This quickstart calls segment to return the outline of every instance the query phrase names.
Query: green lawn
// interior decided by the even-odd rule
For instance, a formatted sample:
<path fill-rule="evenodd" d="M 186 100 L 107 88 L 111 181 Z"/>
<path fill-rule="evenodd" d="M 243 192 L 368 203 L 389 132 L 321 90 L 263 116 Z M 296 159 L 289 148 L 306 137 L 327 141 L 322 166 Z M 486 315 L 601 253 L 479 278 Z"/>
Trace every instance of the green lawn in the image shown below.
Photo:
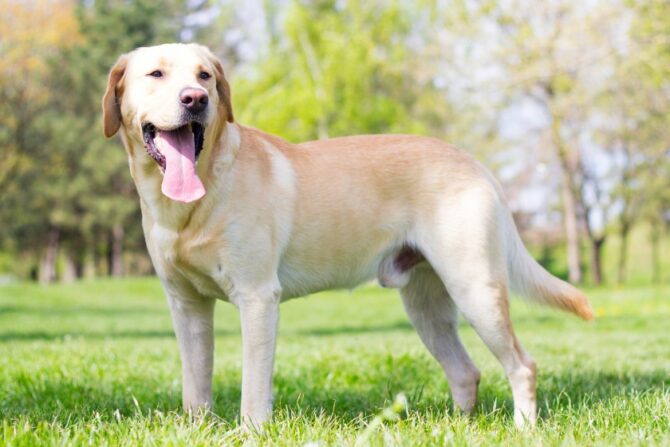
<path fill-rule="evenodd" d="M 21 284 L 0 287 L 0 405 L 2 445 L 66 444 L 183 445 L 241 444 L 254 445 L 467 445 L 670 445 L 670 287 L 589 291 L 599 319 L 587 324 L 571 316 L 515 301 L 512 311 L 518 335 L 540 367 L 538 397 L 540 420 L 537 428 L 520 432 L 513 427 L 511 394 L 501 368 L 469 327 L 462 326 L 463 338 L 483 374 L 477 414 L 472 420 L 452 412 L 447 384 L 437 363 L 426 352 L 406 318 L 396 292 L 367 287 L 350 292 L 331 292 L 283 304 L 275 374 L 275 419 L 262 435 L 236 431 L 240 392 L 240 348 L 239 321 L 233 306 L 221 302 L 216 315 L 215 413 L 220 417 L 191 423 L 180 411 L 180 370 L 178 352 L 164 298 L 156 279 L 132 279 L 43 287 Z M 396 421 L 379 416 L 400 392 L 406 395 L 409 409 Z"/>

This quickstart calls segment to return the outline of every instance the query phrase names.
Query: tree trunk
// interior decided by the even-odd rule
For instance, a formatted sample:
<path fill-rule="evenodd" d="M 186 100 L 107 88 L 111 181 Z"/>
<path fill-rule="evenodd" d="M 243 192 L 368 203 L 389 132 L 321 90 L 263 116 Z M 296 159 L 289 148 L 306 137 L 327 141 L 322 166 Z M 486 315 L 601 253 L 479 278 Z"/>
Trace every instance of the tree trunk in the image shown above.
<path fill-rule="evenodd" d="M 123 266 L 123 248 L 124 230 L 122 224 L 115 224 L 112 230 L 111 237 L 110 264 L 110 274 L 114 277 L 118 277 L 123 276 L 124 269 Z"/>
<path fill-rule="evenodd" d="M 626 222 L 622 222 L 620 232 L 620 245 L 618 265 L 617 282 L 620 285 L 626 282 L 627 259 L 628 251 L 628 237 L 630 229 L 630 225 Z"/>
<path fill-rule="evenodd" d="M 110 244 L 108 240 L 104 245 L 100 247 L 100 253 L 97 253 L 96 260 L 96 272 L 100 275 L 110 275 L 110 263 L 111 253 Z"/>
<path fill-rule="evenodd" d="M 620 214 L 620 229 L 619 233 L 620 239 L 620 245 L 617 279 L 617 283 L 621 285 L 625 283 L 627 279 L 627 269 L 628 241 L 629 233 L 635 221 L 635 218 L 638 200 L 634 191 L 630 186 L 631 176 L 634 176 L 634 164 L 631 160 L 631 149 L 628 144 L 618 139 L 617 144 L 621 149 L 621 153 L 624 157 L 623 166 L 620 183 L 623 187 L 622 201 L 623 207 Z"/>
<path fill-rule="evenodd" d="M 77 267 L 74 256 L 70 250 L 65 250 L 63 257 L 63 270 L 61 276 L 61 281 L 65 283 L 70 283 L 74 282 L 77 278 Z"/>
<path fill-rule="evenodd" d="M 96 263 L 95 244 L 88 241 L 86 245 L 83 263 L 83 277 L 86 279 L 92 279 L 96 277 Z"/>
<path fill-rule="evenodd" d="M 602 262 L 602 248 L 604 244 L 605 240 L 604 236 L 600 237 L 594 238 L 591 241 L 591 262 L 592 278 L 595 285 L 600 285 L 603 283 Z"/>
<path fill-rule="evenodd" d="M 566 168 L 562 167 L 561 170 L 562 183 L 561 188 L 563 207 L 563 215 L 566 234 L 567 252 L 568 274 L 570 282 L 579 284 L 582 280 L 582 273 L 580 261 L 580 247 L 578 219 L 576 205 L 573 188 L 571 186 L 572 181 L 569 172 L 566 172 Z"/>
<path fill-rule="evenodd" d="M 654 222 L 651 226 L 650 234 L 651 248 L 652 274 L 652 282 L 655 284 L 659 284 L 661 281 L 660 252 L 660 236 L 659 225 Z"/>
<path fill-rule="evenodd" d="M 582 278 L 579 230 L 576 195 L 574 182 L 571 173 L 574 163 L 571 162 L 571 157 L 560 133 L 561 125 L 561 120 L 556 113 L 550 112 L 552 117 L 551 133 L 556 152 L 559 159 L 559 163 L 561 174 L 561 189 L 564 223 L 566 235 L 568 273 L 569 281 L 573 283 L 582 283 Z"/>
<path fill-rule="evenodd" d="M 600 285 L 604 282 L 602 268 L 602 248 L 605 242 L 606 234 L 604 231 L 600 236 L 591 226 L 592 222 L 590 218 L 593 211 L 594 210 L 583 202 L 583 194 L 580 194 L 579 199 L 581 200 L 579 204 L 580 205 L 579 222 L 583 225 L 584 231 L 589 240 L 590 254 L 590 264 L 593 284 Z"/>
<path fill-rule="evenodd" d="M 38 279 L 41 284 L 48 284 L 52 282 L 56 279 L 56 264 L 58 252 L 60 236 L 59 229 L 53 227 L 48 230 L 46 245 L 40 261 L 40 265 Z"/>

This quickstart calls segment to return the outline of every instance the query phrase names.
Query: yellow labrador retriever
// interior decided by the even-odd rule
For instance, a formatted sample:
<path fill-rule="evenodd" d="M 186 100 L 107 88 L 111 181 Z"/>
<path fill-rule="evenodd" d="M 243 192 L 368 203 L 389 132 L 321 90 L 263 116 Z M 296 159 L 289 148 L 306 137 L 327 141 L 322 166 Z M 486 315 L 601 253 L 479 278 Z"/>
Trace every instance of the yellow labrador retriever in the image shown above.
<path fill-rule="evenodd" d="M 480 374 L 460 342 L 456 329 L 459 311 L 503 365 L 512 388 L 517 426 L 536 420 L 536 365 L 514 336 L 508 312 L 508 283 L 521 294 L 588 319 L 593 316 L 587 300 L 579 290 L 549 274 L 531 258 L 520 239 L 499 187 L 490 173 L 467 154 L 436 139 L 405 135 L 355 136 L 296 144 L 234 122 L 230 90 L 219 61 L 204 47 L 193 44 L 170 44 L 137 49 L 121 57 L 111 70 L 103 101 L 104 133 L 108 138 L 120 131 L 129 159 L 130 169 L 140 197 L 147 247 L 168 299 L 181 352 L 183 379 L 183 406 L 191 412 L 212 406 L 213 314 L 216 299 L 230 300 L 240 311 L 243 342 L 243 362 L 241 420 L 257 426 L 270 418 L 272 405 L 272 376 L 279 308 L 281 301 L 326 289 L 350 288 L 376 277 L 383 286 L 398 288 L 411 322 L 449 380 L 456 405 L 469 414 L 474 408 Z"/>

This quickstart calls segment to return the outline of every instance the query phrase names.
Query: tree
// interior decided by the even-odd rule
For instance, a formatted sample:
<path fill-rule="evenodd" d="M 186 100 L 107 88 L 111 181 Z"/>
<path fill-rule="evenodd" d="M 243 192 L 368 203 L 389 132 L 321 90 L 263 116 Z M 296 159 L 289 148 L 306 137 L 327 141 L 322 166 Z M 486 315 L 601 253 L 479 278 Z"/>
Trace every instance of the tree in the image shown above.
<path fill-rule="evenodd" d="M 637 181 L 640 195 L 639 216 L 650 225 L 652 280 L 659 283 L 662 279 L 660 256 L 661 235 L 665 232 L 670 224 L 670 40 L 666 31 L 670 28 L 670 17 L 667 13 L 670 7 L 668 0 L 640 0 L 631 3 L 639 10 L 632 27 L 632 36 L 636 51 L 628 69 L 631 77 L 636 80 L 634 98 L 645 97 L 644 105 L 639 108 L 642 121 L 634 137 L 637 150 L 635 155 L 639 162 Z"/>
<path fill-rule="evenodd" d="M 60 233 L 43 218 L 44 211 L 41 207 L 45 205 L 39 196 L 35 196 L 31 187 L 49 167 L 44 162 L 44 146 L 45 136 L 39 126 L 38 118 L 48 106 L 50 90 L 44 83 L 49 73 L 49 67 L 45 60 L 47 55 L 63 47 L 75 44 L 80 41 L 72 1 L 39 1 L 32 2 L 10 1 L 5 3 L 0 14 L 0 52 L 4 55 L 0 60 L 0 189 L 3 203 L 0 209 L 0 247 L 14 252 L 24 247 L 41 252 L 42 265 L 41 276 L 42 281 L 51 281 L 55 276 L 55 261 Z"/>
<path fill-rule="evenodd" d="M 468 20 L 473 24 L 469 32 L 481 35 L 478 52 L 485 54 L 489 72 L 488 87 L 493 86 L 502 99 L 499 103 L 503 110 L 532 101 L 535 109 L 542 117 L 541 130 L 547 135 L 548 163 L 558 171 L 560 178 L 560 193 L 566 241 L 569 278 L 572 282 L 582 282 L 582 273 L 580 241 L 583 234 L 587 237 L 591 253 L 593 282 L 602 283 L 601 252 L 606 236 L 605 228 L 597 226 L 602 220 L 594 217 L 606 214 L 611 203 L 609 191 L 603 184 L 604 179 L 583 155 L 592 146 L 593 134 L 600 113 L 592 106 L 607 84 L 608 72 L 613 71 L 617 53 L 621 51 L 617 44 L 617 37 L 624 29 L 627 10 L 623 4 L 594 5 L 563 0 L 548 2 L 515 0 L 508 2 L 487 2 L 466 8 Z"/>
<path fill-rule="evenodd" d="M 110 274 L 118 275 L 123 272 L 123 254 L 125 227 L 139 224 L 139 212 L 136 197 L 128 171 L 125 151 L 117 141 L 107 141 L 102 136 L 100 99 L 104 91 L 108 70 L 119 55 L 139 46 L 175 40 L 181 25 L 177 17 L 184 7 L 181 1 L 151 1 L 117 2 L 100 0 L 92 3 L 82 2 L 69 9 L 73 16 L 69 26 L 77 30 L 78 39 L 70 44 L 53 46 L 49 54 L 39 54 L 39 60 L 43 68 L 39 81 L 31 80 L 27 85 L 31 88 L 40 87 L 40 109 L 33 109 L 23 122 L 30 124 L 30 150 L 22 150 L 25 166 L 22 172 L 13 176 L 12 186 L 5 197 L 9 205 L 3 220 L 22 210 L 29 219 L 15 226 L 9 239 L 18 240 L 23 248 L 44 246 L 39 278 L 46 282 L 54 280 L 57 252 L 63 252 L 67 265 L 75 266 L 78 274 L 83 270 L 84 253 L 102 254 Z M 144 246 L 141 236 L 132 231 L 135 239 L 130 246 Z M 28 240 L 36 234 L 45 234 L 45 242 Z M 18 140 L 22 133 L 19 129 L 10 132 Z"/>
<path fill-rule="evenodd" d="M 95 252 L 96 241 L 103 241 L 100 248 L 107 254 L 109 273 L 116 277 L 123 273 L 123 250 L 126 226 L 138 223 L 138 202 L 127 167 L 127 156 L 116 140 L 108 141 L 101 138 L 100 125 L 101 121 L 100 98 L 104 90 L 109 69 L 119 55 L 140 46 L 149 45 L 177 39 L 181 24 L 176 18 L 183 12 L 182 2 L 137 0 L 133 2 L 96 1 L 91 5 L 81 4 L 77 10 L 81 33 L 85 40 L 80 44 L 65 49 L 50 63 L 54 64 L 52 83 L 53 90 L 64 93 L 53 98 L 50 130 L 56 143 L 60 145 L 70 174 L 58 192 L 62 198 L 56 209 L 62 210 L 61 225 L 81 237 L 72 240 L 75 246 L 72 253 Z M 66 66 L 67 70 L 57 70 L 57 66 Z M 71 92 L 77 92 L 74 98 Z"/>
<path fill-rule="evenodd" d="M 440 123 L 434 132 L 441 132 L 445 120 L 435 118 L 435 113 L 442 117 L 449 112 L 447 103 L 440 102 L 440 108 L 433 107 L 436 95 L 429 78 L 421 84 L 406 67 L 413 65 L 414 56 L 407 43 L 411 31 L 410 8 L 394 3 L 351 1 L 339 8 L 334 0 L 294 2 L 289 5 L 281 30 L 268 30 L 274 34 L 270 39 L 270 48 L 249 78 L 236 83 L 234 96 L 239 120 L 298 141 L 346 134 L 390 132 L 427 132 L 425 123 Z"/>

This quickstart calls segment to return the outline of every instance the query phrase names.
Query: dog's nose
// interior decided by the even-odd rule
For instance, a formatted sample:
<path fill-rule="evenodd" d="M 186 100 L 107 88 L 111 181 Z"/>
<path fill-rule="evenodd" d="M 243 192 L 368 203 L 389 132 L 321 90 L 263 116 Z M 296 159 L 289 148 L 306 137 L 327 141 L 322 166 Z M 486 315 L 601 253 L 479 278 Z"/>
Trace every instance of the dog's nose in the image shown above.
<path fill-rule="evenodd" d="M 198 113 L 204 110 L 208 103 L 208 96 L 207 92 L 201 89 L 191 88 L 185 88 L 181 90 L 179 95 L 181 103 L 186 109 L 192 113 Z"/>

